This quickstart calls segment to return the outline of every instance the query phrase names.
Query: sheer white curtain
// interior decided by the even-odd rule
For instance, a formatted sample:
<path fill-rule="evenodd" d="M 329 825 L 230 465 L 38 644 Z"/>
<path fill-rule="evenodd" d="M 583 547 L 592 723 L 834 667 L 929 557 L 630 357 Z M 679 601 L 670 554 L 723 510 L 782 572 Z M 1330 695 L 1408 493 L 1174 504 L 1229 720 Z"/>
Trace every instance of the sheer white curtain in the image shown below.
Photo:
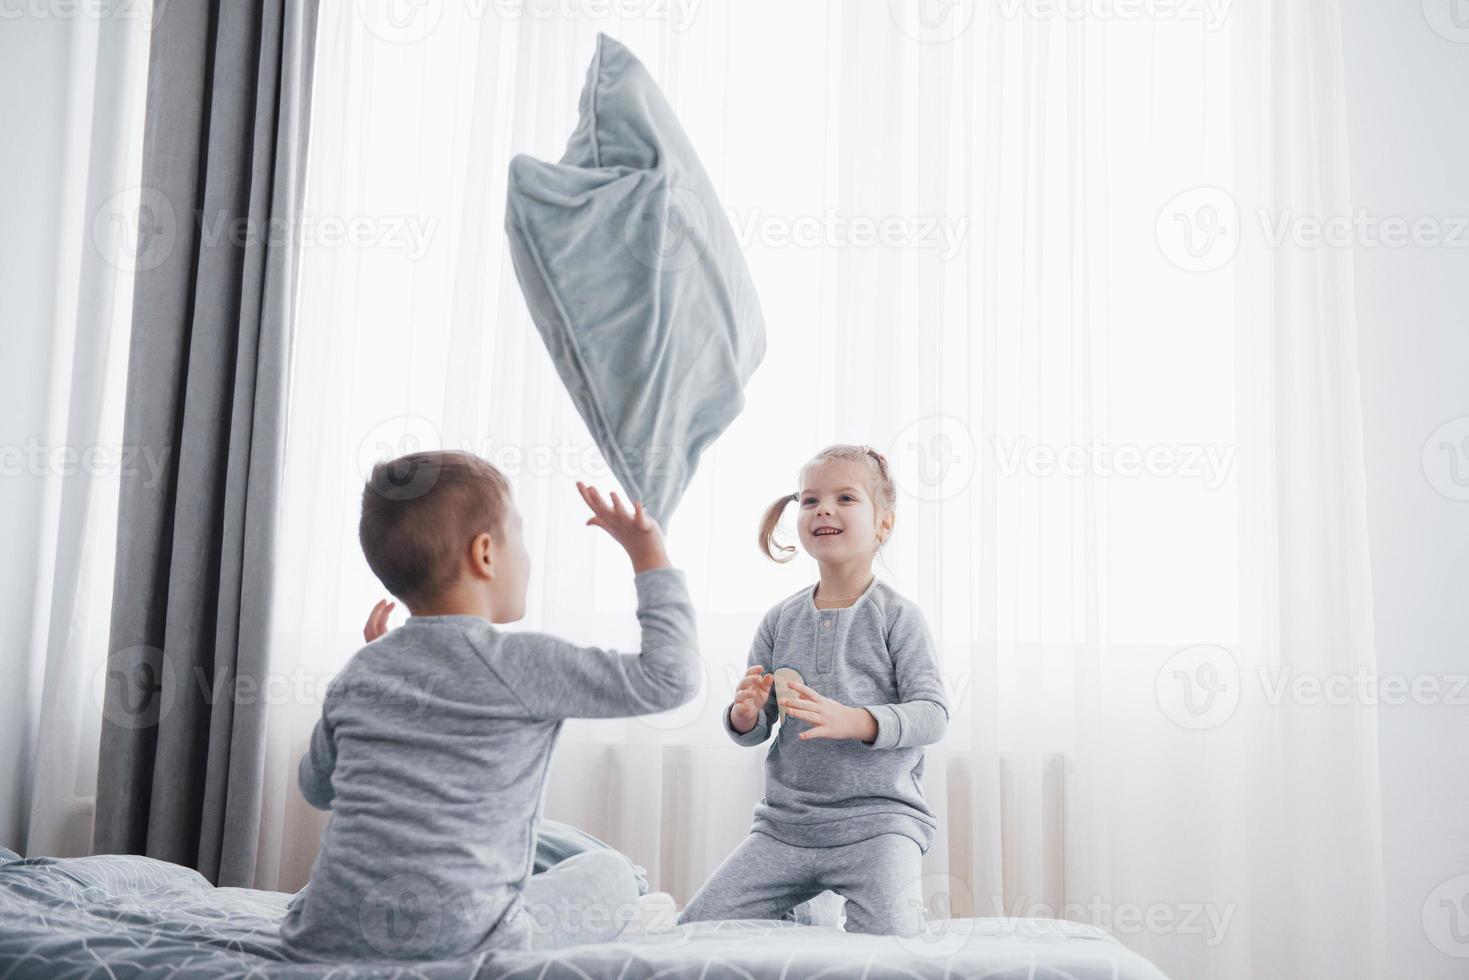
<path fill-rule="evenodd" d="M 150 254 L 139 252 L 140 170 L 151 4 L 52 18 L 24 18 L 7 23 L 3 59 L 9 68 L 25 72 L 30 91 L 5 112 L 5 130 L 17 139 L 56 138 L 33 155 L 54 172 L 15 176 L 16 199 L 4 203 L 8 217 L 4 283 L 6 380 L 0 419 L 0 538 L 9 545 L 0 604 L 0 634 L 10 643 L 0 765 L 0 841 L 33 856 L 90 853 L 102 701 L 109 632 L 119 476 L 127 466 L 148 474 L 158 461 L 155 449 L 122 445 L 122 405 L 131 317 L 132 273 Z M 44 124 L 22 118 L 22 104 L 45 117 Z"/>
<path fill-rule="evenodd" d="M 683 901 L 743 834 L 761 789 L 760 754 L 729 745 L 717 722 L 762 612 L 815 575 L 808 561 L 777 569 L 754 551 L 757 517 L 814 451 L 835 440 L 886 447 L 902 484 L 897 531 L 878 572 L 924 607 L 940 646 L 955 708 L 948 738 L 931 751 L 925 789 L 945 828 L 924 862 L 933 914 L 1049 914 L 1099 923 L 1179 977 L 1378 976 L 1381 924 L 1374 728 L 1370 709 L 1270 697 L 1282 668 L 1328 676 L 1373 666 L 1348 269 L 1339 253 L 1268 247 L 1259 209 L 1345 207 L 1334 7 L 1033 5 L 710 3 L 590 7 L 489 5 L 334 5 L 322 23 L 302 290 L 292 392 L 276 650 L 279 678 L 259 885 L 295 889 L 306 879 L 321 823 L 292 789 L 294 767 L 328 679 L 357 647 L 361 620 L 380 593 L 355 544 L 357 497 L 370 460 L 428 445 L 477 449 L 511 474 L 536 562 L 526 626 L 612 646 L 636 643 L 630 575 L 614 546 L 583 526 L 574 479 L 608 480 L 525 312 L 503 244 L 504 175 L 512 153 L 560 156 L 597 29 L 624 39 L 658 77 L 698 147 L 746 248 L 769 324 L 769 356 L 749 387 L 747 410 L 707 456 L 668 534 L 698 604 L 707 691 L 694 705 L 655 719 L 569 725 L 553 770 L 547 812 L 614 841 Z"/>

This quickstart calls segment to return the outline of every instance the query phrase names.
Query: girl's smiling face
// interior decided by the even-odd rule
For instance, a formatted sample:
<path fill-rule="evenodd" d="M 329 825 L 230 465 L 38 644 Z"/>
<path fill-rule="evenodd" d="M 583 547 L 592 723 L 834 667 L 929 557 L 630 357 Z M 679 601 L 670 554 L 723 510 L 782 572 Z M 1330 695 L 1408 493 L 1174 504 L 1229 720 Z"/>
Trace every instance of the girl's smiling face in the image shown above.
<path fill-rule="evenodd" d="M 807 552 L 822 563 L 838 563 L 866 557 L 869 561 L 891 530 L 893 519 L 891 511 L 879 513 L 868 485 L 869 475 L 860 466 L 841 460 L 831 460 L 805 470 L 797 499 L 798 511 L 797 529 L 801 543 Z"/>

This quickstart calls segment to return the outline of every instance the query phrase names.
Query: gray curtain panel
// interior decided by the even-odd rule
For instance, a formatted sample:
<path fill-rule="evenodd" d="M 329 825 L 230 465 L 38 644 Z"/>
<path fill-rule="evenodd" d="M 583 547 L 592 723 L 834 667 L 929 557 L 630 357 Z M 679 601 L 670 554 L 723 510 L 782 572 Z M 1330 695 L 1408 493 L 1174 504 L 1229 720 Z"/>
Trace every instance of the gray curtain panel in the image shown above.
<path fill-rule="evenodd" d="M 121 497 L 108 669 L 105 679 L 94 848 L 99 853 L 140 853 L 192 867 L 219 885 L 253 885 L 260 814 L 274 535 L 282 454 L 297 221 L 302 198 L 317 0 L 192 0 L 157 5 L 148 80 L 136 287 L 126 398 L 125 443 L 143 458 L 166 459 L 166 467 L 125 467 Z"/>

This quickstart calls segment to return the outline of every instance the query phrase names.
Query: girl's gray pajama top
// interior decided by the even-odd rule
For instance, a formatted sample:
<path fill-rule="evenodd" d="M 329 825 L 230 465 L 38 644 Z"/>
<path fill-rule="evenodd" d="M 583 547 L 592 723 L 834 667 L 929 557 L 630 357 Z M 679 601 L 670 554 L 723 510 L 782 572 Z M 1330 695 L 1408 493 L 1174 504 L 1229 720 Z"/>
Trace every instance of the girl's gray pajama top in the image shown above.
<path fill-rule="evenodd" d="M 815 586 L 806 587 L 769 611 L 758 628 L 748 662 L 772 673 L 785 666 L 797 670 L 806 686 L 845 705 L 866 708 L 878 722 L 876 741 L 797 739 L 810 725 L 791 716 L 781 721 L 765 758 L 766 795 L 755 808 L 753 830 L 798 847 L 831 847 L 853 843 L 887 833 L 906 835 L 927 852 L 938 822 L 922 796 L 923 747 L 942 738 L 948 721 L 947 700 L 932 641 L 920 609 L 876 578 L 852 607 L 818 610 L 813 601 Z M 780 714 L 773 689 L 753 730 L 742 735 L 731 728 L 728 707 L 724 714 L 724 729 L 737 744 L 753 746 L 768 740 Z"/>
<path fill-rule="evenodd" d="M 866 708 L 877 721 L 877 736 L 871 745 L 856 740 L 798 739 L 811 725 L 790 715 L 781 720 L 774 688 L 751 732 L 734 731 L 727 707 L 723 723 L 732 740 L 749 747 L 771 740 L 766 756 L 766 795 L 755 807 L 752 834 L 731 854 L 682 911 L 680 922 L 734 918 L 780 918 L 827 889 L 845 897 L 848 932 L 914 934 L 922 928 L 921 855 L 931 846 L 937 821 L 922 795 L 923 746 L 941 738 L 948 722 L 947 701 L 932 642 L 919 608 L 876 579 L 851 607 L 820 610 L 813 603 L 814 586 L 802 590 L 770 610 L 760 625 L 748 660 L 771 674 L 788 667 L 819 694 L 849 706 Z"/>

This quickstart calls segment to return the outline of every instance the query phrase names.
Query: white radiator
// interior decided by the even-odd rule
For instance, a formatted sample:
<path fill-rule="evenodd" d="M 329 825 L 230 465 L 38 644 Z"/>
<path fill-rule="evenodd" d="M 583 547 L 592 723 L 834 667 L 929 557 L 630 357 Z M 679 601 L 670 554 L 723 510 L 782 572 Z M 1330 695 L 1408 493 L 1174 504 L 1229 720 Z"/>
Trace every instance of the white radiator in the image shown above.
<path fill-rule="evenodd" d="M 656 888 L 670 892 L 683 904 L 748 832 L 752 807 L 763 791 L 763 753 L 730 745 L 682 746 L 647 744 L 588 745 L 572 742 L 559 746 L 548 787 L 546 816 L 574 824 L 617 845 L 648 869 Z M 975 758 L 966 753 L 929 750 L 924 781 L 924 794 L 939 820 L 939 833 L 923 862 L 925 899 L 930 917 L 1047 913 L 1064 908 L 1064 825 L 1066 758 L 1059 754 L 1004 754 L 981 778 Z"/>
<path fill-rule="evenodd" d="M 1060 911 L 1065 903 L 1065 798 L 1066 760 L 1060 754 L 1013 754 L 1000 756 L 1001 846 L 1004 914 L 1046 914 L 1046 910 Z"/>

